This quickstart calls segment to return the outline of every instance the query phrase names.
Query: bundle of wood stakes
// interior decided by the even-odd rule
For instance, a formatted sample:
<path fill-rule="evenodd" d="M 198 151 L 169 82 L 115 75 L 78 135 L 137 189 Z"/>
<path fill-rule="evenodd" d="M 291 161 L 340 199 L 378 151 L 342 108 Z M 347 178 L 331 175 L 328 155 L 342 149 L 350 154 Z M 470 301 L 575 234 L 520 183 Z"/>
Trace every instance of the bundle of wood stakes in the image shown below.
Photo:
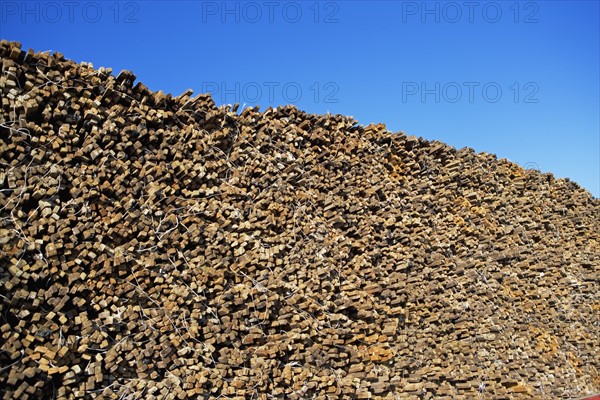
<path fill-rule="evenodd" d="M 65 59 L 60 53 L 22 51 L 20 43 L 1 41 L 0 188 L 0 397 L 6 399 L 398 399 L 554 399 L 586 396 L 600 391 L 600 201 L 571 181 L 521 167 L 505 159 L 385 130 L 385 125 L 362 126 L 348 116 L 307 114 L 292 106 L 265 109 L 216 106 L 209 95 L 193 96 L 190 90 L 177 97 L 149 90 L 129 71 L 118 73 Z"/>

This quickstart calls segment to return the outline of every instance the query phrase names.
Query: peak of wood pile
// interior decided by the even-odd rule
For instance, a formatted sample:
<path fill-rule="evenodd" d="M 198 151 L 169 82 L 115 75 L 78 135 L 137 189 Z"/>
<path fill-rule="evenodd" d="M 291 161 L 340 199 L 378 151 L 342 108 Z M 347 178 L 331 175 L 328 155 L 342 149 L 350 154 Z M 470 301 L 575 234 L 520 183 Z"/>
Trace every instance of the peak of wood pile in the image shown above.
<path fill-rule="evenodd" d="M 129 72 L 112 75 L 112 70 L 66 60 L 61 54 L 22 51 L 19 43 L 3 41 L 0 45 L 1 68 L 0 165 L 0 394 L 4 399 L 71 398 L 210 399 L 369 399 L 569 398 L 600 392 L 599 201 L 574 183 L 519 166 L 493 156 L 387 131 L 384 125 L 361 126 L 351 118 L 335 115 L 311 115 L 289 106 L 259 112 L 258 108 L 217 107 L 209 95 L 192 96 L 190 91 L 176 97 L 150 91 Z"/>

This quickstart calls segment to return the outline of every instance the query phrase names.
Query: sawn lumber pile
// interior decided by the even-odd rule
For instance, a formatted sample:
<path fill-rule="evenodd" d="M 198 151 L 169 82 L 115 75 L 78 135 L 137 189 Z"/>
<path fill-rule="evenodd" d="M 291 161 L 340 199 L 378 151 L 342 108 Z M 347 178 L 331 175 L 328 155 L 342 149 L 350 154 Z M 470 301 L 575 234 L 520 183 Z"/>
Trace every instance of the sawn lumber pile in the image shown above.
<path fill-rule="evenodd" d="M 569 398 L 600 392 L 600 278 L 600 202 L 573 182 L 524 168 L 495 156 L 387 131 L 384 125 L 361 126 L 354 119 L 337 115 L 309 115 L 291 106 L 266 109 L 217 106 L 208 95 L 192 96 L 190 90 L 177 97 L 149 90 L 128 71 L 113 76 L 111 70 L 68 61 L 61 55 L 21 50 L 19 43 L 3 41 L 0 46 L 1 67 L 0 160 L 0 395 L 5 399 L 70 398 L 229 399 L 366 399 L 371 398 L 458 399 Z"/>

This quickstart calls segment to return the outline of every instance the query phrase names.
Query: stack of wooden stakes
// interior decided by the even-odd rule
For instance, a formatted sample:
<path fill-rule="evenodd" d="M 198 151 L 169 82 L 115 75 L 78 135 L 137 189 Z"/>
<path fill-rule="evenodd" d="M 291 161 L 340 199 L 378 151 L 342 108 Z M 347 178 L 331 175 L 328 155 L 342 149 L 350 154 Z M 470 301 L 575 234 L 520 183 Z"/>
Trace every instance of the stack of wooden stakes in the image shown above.
<path fill-rule="evenodd" d="M 0 166 L 0 395 L 5 399 L 66 398 L 227 399 L 345 399 L 392 398 L 436 399 L 577 397 L 600 391 L 599 201 L 570 181 L 526 169 L 495 156 L 387 131 L 384 125 L 361 126 L 351 118 L 335 115 L 309 115 L 291 106 L 266 109 L 216 106 L 209 95 L 194 96 L 188 91 L 177 97 L 149 91 L 130 71 L 114 75 L 111 70 L 68 61 L 60 54 L 24 52 L 17 42 L 1 42 Z"/>

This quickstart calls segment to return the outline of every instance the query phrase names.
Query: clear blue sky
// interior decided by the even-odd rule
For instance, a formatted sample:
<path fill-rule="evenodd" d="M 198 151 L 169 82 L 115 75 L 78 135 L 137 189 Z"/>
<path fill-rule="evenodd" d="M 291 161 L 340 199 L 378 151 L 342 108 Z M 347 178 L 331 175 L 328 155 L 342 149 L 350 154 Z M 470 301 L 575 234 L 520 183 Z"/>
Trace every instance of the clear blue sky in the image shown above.
<path fill-rule="evenodd" d="M 69 58 L 115 69 L 131 69 L 150 89 L 179 94 L 189 87 L 196 92 L 212 91 L 217 104 L 238 102 L 266 106 L 292 103 L 310 113 L 339 113 L 356 117 L 360 123 L 383 122 L 391 130 L 443 141 L 458 148 L 467 146 L 573 180 L 600 197 L 599 1 L 479 1 L 433 2 L 411 1 L 85 1 L 0 1 L 0 6 L 0 37 L 23 42 L 25 48 L 60 51 Z"/>

